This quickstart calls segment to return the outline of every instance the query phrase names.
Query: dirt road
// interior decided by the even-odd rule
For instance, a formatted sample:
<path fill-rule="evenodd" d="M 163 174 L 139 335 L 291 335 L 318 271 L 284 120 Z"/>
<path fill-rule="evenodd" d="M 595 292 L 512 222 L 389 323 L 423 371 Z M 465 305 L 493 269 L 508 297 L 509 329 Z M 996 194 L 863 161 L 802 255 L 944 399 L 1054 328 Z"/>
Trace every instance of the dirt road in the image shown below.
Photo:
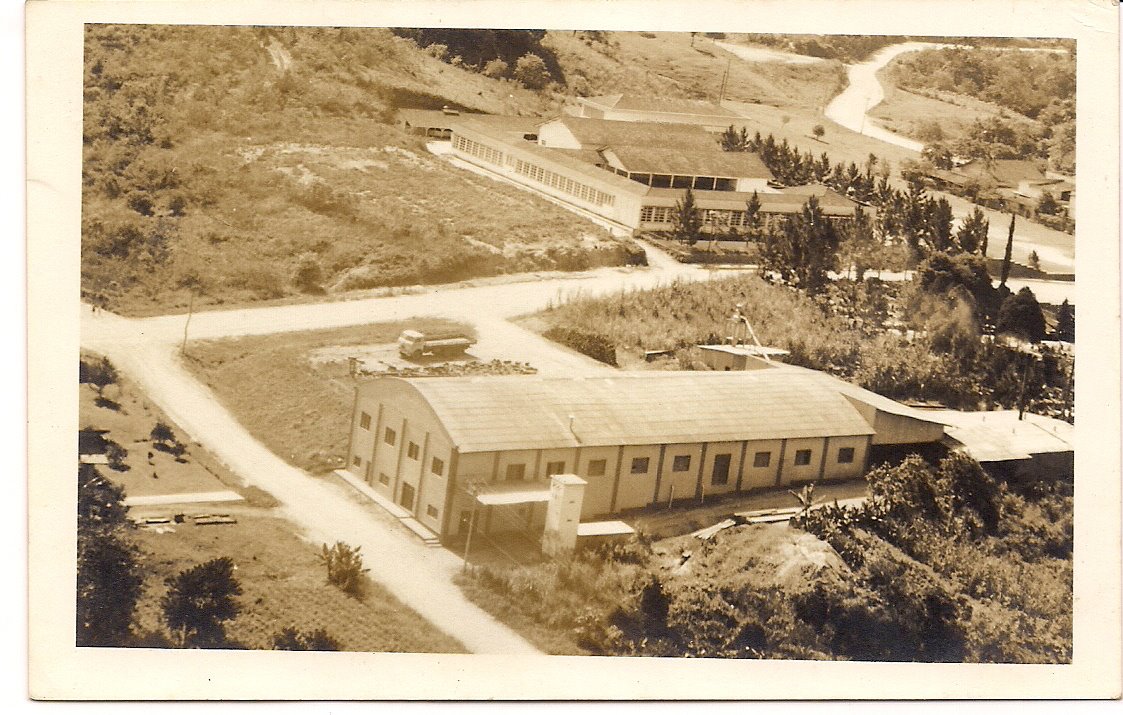
<path fill-rule="evenodd" d="M 923 143 L 894 133 L 884 129 L 868 116 L 868 112 L 884 100 L 884 89 L 876 74 L 899 55 L 910 52 L 947 46 L 935 43 L 910 42 L 889 46 L 877 52 L 866 62 L 850 65 L 847 70 L 849 85 L 829 103 L 824 114 L 833 121 L 851 130 L 919 153 L 923 148 Z"/>
<path fill-rule="evenodd" d="M 423 315 L 441 315 L 477 326 L 480 351 L 529 361 L 545 374 L 590 374 L 608 369 L 584 356 L 556 346 L 505 320 L 511 316 L 537 310 L 574 291 L 594 295 L 653 286 L 677 279 L 700 280 L 713 275 L 708 271 L 680 264 L 650 248 L 651 268 L 601 269 L 561 278 L 435 291 L 421 294 L 348 301 L 203 312 L 190 317 L 181 315 L 132 320 L 101 311 L 95 314 L 84 308 L 81 330 L 81 346 L 108 356 L 121 371 L 133 378 L 152 400 L 195 441 L 204 445 L 247 483 L 267 491 L 281 503 L 283 513 L 312 544 L 342 542 L 362 546 L 372 577 L 437 627 L 460 641 L 471 653 L 528 654 L 537 652 L 529 643 L 463 597 L 451 580 L 461 567 L 460 559 L 447 550 L 426 547 L 396 524 L 374 519 L 330 484 L 290 466 L 252 437 L 222 405 L 216 396 L 185 370 L 177 354 L 187 325 L 190 339 L 305 330 L 397 320 Z"/>

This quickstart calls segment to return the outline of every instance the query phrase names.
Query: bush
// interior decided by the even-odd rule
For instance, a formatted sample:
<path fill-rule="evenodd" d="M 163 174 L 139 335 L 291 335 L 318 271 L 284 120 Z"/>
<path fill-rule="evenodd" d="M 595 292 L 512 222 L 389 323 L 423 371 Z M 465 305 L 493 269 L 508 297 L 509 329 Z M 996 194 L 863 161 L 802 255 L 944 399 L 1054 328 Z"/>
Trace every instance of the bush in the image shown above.
<path fill-rule="evenodd" d="M 293 284 L 300 291 L 310 294 L 323 294 L 323 271 L 317 257 L 313 254 L 305 254 L 300 260 L 294 273 Z"/>
<path fill-rule="evenodd" d="M 169 628 L 178 635 L 182 646 L 194 648 L 219 648 L 232 645 L 226 640 L 224 623 L 237 616 L 241 609 L 235 597 L 242 593 L 242 588 L 233 574 L 235 566 L 231 558 L 223 557 L 203 563 L 166 580 L 168 590 L 161 602 L 164 618 Z"/>
<path fill-rule="evenodd" d="M 272 648 L 276 650 L 301 651 L 341 651 L 341 644 L 331 636 L 322 628 L 306 633 L 300 631 L 294 627 L 289 627 L 274 636 L 272 642 Z"/>
<path fill-rule="evenodd" d="M 497 58 L 487 62 L 483 70 L 483 74 L 488 77 L 497 79 L 507 75 L 509 68 L 508 64 L 501 59 Z"/>
<path fill-rule="evenodd" d="M 361 597 L 363 590 L 363 577 L 370 569 L 364 568 L 360 551 L 361 547 L 352 547 L 342 542 L 336 542 L 332 548 L 323 543 L 320 558 L 325 564 L 327 568 L 327 579 L 329 583 L 336 586 L 346 593 L 356 598 Z"/>
<path fill-rule="evenodd" d="M 536 54 L 528 53 L 518 59 L 513 76 L 528 89 L 537 90 L 545 88 L 551 80 L 550 74 L 544 60 Z"/>
<path fill-rule="evenodd" d="M 143 590 L 143 581 L 136 551 L 129 543 L 113 533 L 98 532 L 80 534 L 78 544 L 77 579 L 76 642 L 77 646 L 126 646 L 131 637 L 130 627 L 134 610 Z"/>
<path fill-rule="evenodd" d="M 608 338 L 599 334 L 566 328 L 555 327 L 549 329 L 543 333 L 544 337 L 562 344 L 594 359 L 614 367 L 618 365 L 616 357 L 616 345 Z"/>
<path fill-rule="evenodd" d="M 1009 333 L 1034 343 L 1039 342 L 1045 338 L 1045 321 L 1039 304 L 1031 289 L 1027 286 L 1005 299 L 998 313 L 996 328 L 999 333 Z"/>

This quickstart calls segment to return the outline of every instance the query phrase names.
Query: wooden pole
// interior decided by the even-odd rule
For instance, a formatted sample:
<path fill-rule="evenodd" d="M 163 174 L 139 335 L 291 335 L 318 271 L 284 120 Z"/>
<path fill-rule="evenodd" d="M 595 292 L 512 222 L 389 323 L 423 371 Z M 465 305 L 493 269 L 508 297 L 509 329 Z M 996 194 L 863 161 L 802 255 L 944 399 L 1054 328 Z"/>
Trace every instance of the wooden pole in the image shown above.
<path fill-rule="evenodd" d="M 463 571 L 466 572 L 469 562 L 469 557 L 471 541 L 474 529 L 474 525 L 476 520 L 477 508 L 476 502 L 474 503 L 470 517 L 468 533 L 466 539 L 463 561 Z"/>
<path fill-rule="evenodd" d="M 183 339 L 181 345 L 181 355 L 185 353 L 186 344 L 188 335 L 188 329 L 193 313 L 193 307 L 195 294 L 192 290 L 189 305 L 189 312 L 185 323 Z"/>

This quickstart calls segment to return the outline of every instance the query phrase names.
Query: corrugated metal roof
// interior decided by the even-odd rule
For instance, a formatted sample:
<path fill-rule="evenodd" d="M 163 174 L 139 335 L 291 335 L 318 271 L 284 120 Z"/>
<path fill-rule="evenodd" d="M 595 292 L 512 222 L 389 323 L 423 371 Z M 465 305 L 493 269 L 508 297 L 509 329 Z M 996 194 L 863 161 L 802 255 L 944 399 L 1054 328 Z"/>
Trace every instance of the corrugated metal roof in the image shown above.
<path fill-rule="evenodd" d="M 774 179 L 773 175 L 756 154 L 725 152 L 715 147 L 708 150 L 688 150 L 678 147 L 611 145 L 611 150 L 619 160 L 623 169 L 633 173 L 648 173 L 739 178 L 755 178 Z"/>
<path fill-rule="evenodd" d="M 976 460 L 982 462 L 1009 461 L 1026 459 L 1035 454 L 1072 452 L 1074 448 L 1074 427 L 1068 423 L 1027 412 L 1020 421 L 1016 410 L 1006 410 L 971 412 L 951 410 L 927 410 L 928 419 L 946 424 L 947 437 L 945 442 L 952 446 L 961 446 Z"/>
<path fill-rule="evenodd" d="M 747 372 L 623 372 L 607 377 L 553 378 L 534 376 L 509 376 L 458 378 L 379 378 L 408 383 L 430 405 L 462 453 L 515 449 L 535 449 L 796 438 L 870 435 L 873 429 L 830 379 L 814 371 L 776 369 Z"/>

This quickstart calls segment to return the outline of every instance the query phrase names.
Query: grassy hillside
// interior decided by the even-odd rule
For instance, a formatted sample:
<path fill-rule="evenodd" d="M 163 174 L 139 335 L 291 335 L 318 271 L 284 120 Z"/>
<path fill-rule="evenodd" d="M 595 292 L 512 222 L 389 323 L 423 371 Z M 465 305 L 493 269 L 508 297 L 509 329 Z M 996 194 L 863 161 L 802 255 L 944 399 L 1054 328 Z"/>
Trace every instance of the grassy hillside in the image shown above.
<path fill-rule="evenodd" d="M 730 100 L 787 107 L 820 108 L 844 86 L 845 76 L 841 63 L 831 62 L 797 66 L 777 63 L 750 63 L 742 61 L 701 35 L 691 38 L 690 33 L 649 33 L 645 32 L 583 33 L 549 32 L 542 42 L 554 52 L 565 74 L 565 81 L 572 93 L 589 95 L 622 92 L 641 95 L 708 99 L 715 102 L 720 95 L 723 76 L 729 70 L 724 97 Z"/>
<path fill-rule="evenodd" d="M 442 63 L 405 40 L 379 29 L 105 26 L 87 28 L 84 119 L 83 290 L 89 296 L 102 296 L 112 308 L 130 313 L 159 312 L 185 307 L 193 290 L 204 303 L 238 302 L 354 288 L 455 280 L 464 277 L 543 268 L 570 269 L 625 261 L 626 250 L 590 223 L 530 194 L 469 175 L 429 156 L 419 141 L 384 123 L 396 106 L 457 106 L 489 112 L 548 112 L 552 101 L 504 80 L 495 80 Z"/>

